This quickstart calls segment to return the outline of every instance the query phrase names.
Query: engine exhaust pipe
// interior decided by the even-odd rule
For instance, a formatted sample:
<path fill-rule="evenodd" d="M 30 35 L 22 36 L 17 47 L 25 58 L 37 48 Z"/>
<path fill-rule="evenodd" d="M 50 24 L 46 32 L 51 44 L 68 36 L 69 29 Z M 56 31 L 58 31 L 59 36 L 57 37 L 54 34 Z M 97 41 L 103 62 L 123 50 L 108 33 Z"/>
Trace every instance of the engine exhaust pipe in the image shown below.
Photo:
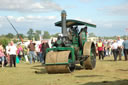
<path fill-rule="evenodd" d="M 64 10 L 62 10 L 61 15 L 61 20 L 62 24 L 61 22 L 62 26 L 62 32 L 63 36 L 67 36 L 67 32 L 66 23 L 66 11 Z"/>

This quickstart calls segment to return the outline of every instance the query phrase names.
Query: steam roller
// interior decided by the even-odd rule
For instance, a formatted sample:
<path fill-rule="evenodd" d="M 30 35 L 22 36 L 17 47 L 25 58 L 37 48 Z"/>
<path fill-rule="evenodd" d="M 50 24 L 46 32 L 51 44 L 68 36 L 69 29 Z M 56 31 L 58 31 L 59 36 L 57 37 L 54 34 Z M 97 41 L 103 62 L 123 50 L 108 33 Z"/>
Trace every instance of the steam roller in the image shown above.
<path fill-rule="evenodd" d="M 94 42 L 91 42 L 87 41 L 87 29 L 88 27 L 92 27 L 96 28 L 96 25 L 89 23 L 77 20 L 71 19 L 66 19 L 66 12 L 64 9 L 61 14 L 61 21 L 56 22 L 55 25 L 62 28 L 62 33 L 58 35 L 57 41 L 51 44 L 53 45 L 52 48 L 47 48 L 46 52 L 45 61 L 45 68 L 48 73 L 69 73 L 74 71 L 75 69 L 76 64 L 80 64 L 83 68 L 92 70 L 93 69 L 95 68 L 96 64 L 96 51 Z M 80 29 L 77 27 L 79 26 L 83 27 Z"/>

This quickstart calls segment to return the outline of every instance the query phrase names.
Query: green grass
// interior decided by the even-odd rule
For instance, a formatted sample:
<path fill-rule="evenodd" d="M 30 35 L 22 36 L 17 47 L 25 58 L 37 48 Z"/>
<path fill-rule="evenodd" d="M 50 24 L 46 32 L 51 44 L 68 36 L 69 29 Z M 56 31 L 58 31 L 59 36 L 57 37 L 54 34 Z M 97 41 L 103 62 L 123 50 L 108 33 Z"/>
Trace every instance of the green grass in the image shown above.
<path fill-rule="evenodd" d="M 97 60 L 97 64 L 95 69 L 93 70 L 88 70 L 80 69 L 82 70 L 76 69 L 74 72 L 66 74 L 47 74 L 45 68 L 40 63 L 36 63 L 31 65 L 28 63 L 23 63 L 17 64 L 17 66 L 16 68 L 12 67 L 13 68 L 8 67 L 2 68 L 0 66 L 0 85 L 128 85 L 128 61 L 113 61 L 113 57 L 105 57 L 105 59 L 106 60 L 102 61 Z"/>

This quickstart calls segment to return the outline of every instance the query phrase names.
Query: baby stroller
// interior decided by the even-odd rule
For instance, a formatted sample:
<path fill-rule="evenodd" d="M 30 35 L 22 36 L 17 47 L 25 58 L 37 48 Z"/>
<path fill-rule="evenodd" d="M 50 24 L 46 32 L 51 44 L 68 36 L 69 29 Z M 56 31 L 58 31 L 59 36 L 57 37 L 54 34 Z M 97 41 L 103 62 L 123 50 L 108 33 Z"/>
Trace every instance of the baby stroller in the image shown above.
<path fill-rule="evenodd" d="M 6 57 L 4 57 L 4 65 L 5 67 L 8 63 Z M 0 56 L 0 66 L 2 63 L 2 58 Z"/>

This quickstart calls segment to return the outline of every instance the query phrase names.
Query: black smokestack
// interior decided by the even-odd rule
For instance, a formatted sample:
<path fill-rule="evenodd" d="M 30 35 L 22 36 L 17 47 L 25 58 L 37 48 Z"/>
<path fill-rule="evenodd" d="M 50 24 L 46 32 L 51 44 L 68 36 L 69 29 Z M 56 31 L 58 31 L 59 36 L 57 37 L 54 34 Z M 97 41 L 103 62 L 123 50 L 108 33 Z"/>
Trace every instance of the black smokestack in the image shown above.
<path fill-rule="evenodd" d="M 66 11 L 64 9 L 61 13 L 61 20 L 62 24 L 61 22 L 62 26 L 62 32 L 63 36 L 67 36 L 67 32 L 66 23 Z"/>

